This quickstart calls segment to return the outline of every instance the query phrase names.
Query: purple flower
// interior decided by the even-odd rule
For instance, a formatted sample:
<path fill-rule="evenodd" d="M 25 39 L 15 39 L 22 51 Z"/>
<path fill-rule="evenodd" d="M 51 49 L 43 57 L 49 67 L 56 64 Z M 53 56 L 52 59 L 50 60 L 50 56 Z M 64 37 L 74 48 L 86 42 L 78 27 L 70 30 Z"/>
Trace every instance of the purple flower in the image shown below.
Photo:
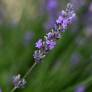
<path fill-rule="evenodd" d="M 81 85 L 77 87 L 75 91 L 76 92 L 85 92 L 85 86 L 83 85 Z"/>
<path fill-rule="evenodd" d="M 66 9 L 62 11 L 55 23 L 54 25 L 53 22 L 49 22 L 52 24 L 51 27 L 53 24 L 53 28 L 52 26 L 50 31 L 51 32 L 49 32 L 45 35 L 43 40 L 41 39 L 37 41 L 39 42 L 36 42 L 36 47 L 39 49 L 35 51 L 33 56 L 34 56 L 35 61 L 39 62 L 40 60 L 41 62 L 42 58 L 44 58 L 46 54 L 56 46 L 56 41 L 63 36 L 62 35 L 61 33 L 65 31 L 65 30 L 68 26 L 68 25 L 72 23 L 75 17 L 75 13 L 73 9 L 72 10 L 72 5 L 70 4 L 68 4 Z M 50 0 L 47 2 L 50 2 L 50 4 L 51 5 L 47 6 L 52 8 L 55 9 L 53 8 L 56 1 L 56 0 L 54 1 L 55 0 Z M 51 15 L 55 13 L 49 13 L 50 16 L 53 16 Z M 49 17 L 53 20 L 55 18 L 51 17 Z M 55 3 L 51 3 L 52 1 Z M 47 8 L 49 9 L 51 8 Z M 50 24 L 49 25 L 50 27 Z"/>
<path fill-rule="evenodd" d="M 77 14 L 73 13 L 72 14 L 68 19 L 68 20 L 70 23 L 74 22 L 72 21 L 76 19 L 76 15 Z"/>
<path fill-rule="evenodd" d="M 51 50 L 56 46 L 56 42 L 51 40 L 47 40 L 46 43 L 49 49 Z"/>
<path fill-rule="evenodd" d="M 67 15 L 67 12 L 64 10 L 62 10 L 60 14 L 60 17 L 61 15 L 64 19 Z"/>
<path fill-rule="evenodd" d="M 26 83 L 25 79 L 21 79 L 21 75 L 19 74 L 13 77 L 13 85 L 18 88 L 20 88 L 24 87 L 24 86 Z"/>
<path fill-rule="evenodd" d="M 62 30 L 66 29 L 68 25 L 72 23 L 76 16 L 76 15 L 73 9 L 72 10 L 72 5 L 70 4 L 68 4 L 66 10 L 62 10 L 61 13 L 56 21 L 56 23 L 61 25 L 62 26 Z"/>
<path fill-rule="evenodd" d="M 42 48 L 43 43 L 41 38 L 40 40 L 39 38 L 38 42 L 36 42 L 36 47 L 40 49 L 41 48 Z"/>
<path fill-rule="evenodd" d="M 59 17 L 56 21 L 57 24 L 61 24 L 64 30 L 65 29 L 66 29 L 70 21 L 68 19 L 64 18 L 61 16 L 59 16 Z"/>
<path fill-rule="evenodd" d="M 58 32 L 49 32 L 47 35 L 47 39 L 50 39 L 48 40 L 52 39 L 56 39 L 61 38 L 61 34 Z"/>
<path fill-rule="evenodd" d="M 61 16 L 59 16 L 59 17 L 56 21 L 57 24 L 61 24 L 62 23 L 64 18 Z"/>
<path fill-rule="evenodd" d="M 35 60 L 35 62 L 39 63 L 42 59 L 43 58 L 46 56 L 43 54 L 44 53 L 39 50 L 36 50 L 33 55 L 33 56 Z"/>
<path fill-rule="evenodd" d="M 66 19 L 64 19 L 62 25 L 63 29 L 66 29 L 69 23 L 70 22 Z"/>
<path fill-rule="evenodd" d="M 18 86 L 17 85 L 20 80 L 20 74 L 18 74 L 18 75 L 13 77 L 13 82 L 14 86 Z"/>
<path fill-rule="evenodd" d="M 51 32 L 50 31 L 47 35 L 48 40 L 49 39 L 53 38 L 53 35 L 55 35 Z"/>

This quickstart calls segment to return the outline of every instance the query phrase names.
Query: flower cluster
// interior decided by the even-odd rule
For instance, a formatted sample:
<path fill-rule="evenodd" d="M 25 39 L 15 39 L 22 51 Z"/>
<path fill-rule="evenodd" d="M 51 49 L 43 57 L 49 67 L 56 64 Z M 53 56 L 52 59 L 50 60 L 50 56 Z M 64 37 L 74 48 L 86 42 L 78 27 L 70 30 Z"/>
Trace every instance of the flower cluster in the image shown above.
<path fill-rule="evenodd" d="M 60 14 L 60 15 L 56 21 L 56 23 L 61 25 L 63 27 L 61 28 L 65 30 L 66 29 L 68 25 L 70 25 L 76 16 L 76 15 L 71 4 L 69 4 L 71 3 L 67 4 L 67 6 L 66 10 L 62 10 Z"/>
<path fill-rule="evenodd" d="M 43 39 L 39 39 L 36 43 L 36 46 L 34 46 L 38 49 L 34 52 L 34 56 L 33 54 L 35 61 L 35 62 L 39 63 L 46 55 L 49 51 L 53 49 L 56 45 L 57 40 L 61 38 L 62 36 L 62 32 L 64 32 L 67 28 L 73 21 L 76 16 L 76 15 L 73 9 L 72 4 L 68 3 L 70 4 L 67 4 L 67 8 L 64 10 L 62 10 L 57 20 L 56 21 L 55 25 L 54 26 L 49 33 L 46 34 L 46 37 L 45 35 Z"/>
<path fill-rule="evenodd" d="M 21 79 L 21 75 L 19 73 L 18 75 L 13 77 L 13 83 L 14 87 L 19 88 L 23 88 L 24 87 L 26 83 L 25 79 Z"/>

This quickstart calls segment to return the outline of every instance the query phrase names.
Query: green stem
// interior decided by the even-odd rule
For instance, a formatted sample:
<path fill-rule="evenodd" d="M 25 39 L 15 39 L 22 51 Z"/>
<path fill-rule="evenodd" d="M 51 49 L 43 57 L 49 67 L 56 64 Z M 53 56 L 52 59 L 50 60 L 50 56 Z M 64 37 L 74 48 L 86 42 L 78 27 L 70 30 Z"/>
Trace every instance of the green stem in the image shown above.
<path fill-rule="evenodd" d="M 18 87 L 14 87 L 10 92 L 14 92 L 17 88 Z"/>
<path fill-rule="evenodd" d="M 26 73 L 23 78 L 24 79 L 30 74 L 36 65 L 38 63 L 35 62 L 29 69 Z"/>

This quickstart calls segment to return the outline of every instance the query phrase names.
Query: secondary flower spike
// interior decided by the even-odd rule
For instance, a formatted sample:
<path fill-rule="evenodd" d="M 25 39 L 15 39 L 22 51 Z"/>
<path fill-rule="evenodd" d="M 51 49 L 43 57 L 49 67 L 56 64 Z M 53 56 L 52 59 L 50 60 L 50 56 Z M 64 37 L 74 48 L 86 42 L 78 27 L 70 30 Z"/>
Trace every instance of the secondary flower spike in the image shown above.
<path fill-rule="evenodd" d="M 76 16 L 75 12 L 71 3 L 68 3 L 66 9 L 61 11 L 61 12 L 59 16 L 56 21 L 55 25 L 53 27 L 50 31 L 51 32 L 49 32 L 45 35 L 43 39 L 39 39 L 36 43 L 36 46 L 34 46 L 38 49 L 33 53 L 35 54 L 33 54 L 35 62 L 40 63 L 38 62 L 42 62 L 41 61 L 46 55 L 49 51 L 50 51 L 56 46 L 57 40 L 61 38 L 62 36 L 62 32 L 66 32 L 65 31 L 69 25 L 73 22 L 76 17 Z"/>
<path fill-rule="evenodd" d="M 14 87 L 19 88 L 20 88 L 24 87 L 26 83 L 25 79 L 22 79 L 20 74 L 19 74 L 13 77 L 13 83 Z"/>

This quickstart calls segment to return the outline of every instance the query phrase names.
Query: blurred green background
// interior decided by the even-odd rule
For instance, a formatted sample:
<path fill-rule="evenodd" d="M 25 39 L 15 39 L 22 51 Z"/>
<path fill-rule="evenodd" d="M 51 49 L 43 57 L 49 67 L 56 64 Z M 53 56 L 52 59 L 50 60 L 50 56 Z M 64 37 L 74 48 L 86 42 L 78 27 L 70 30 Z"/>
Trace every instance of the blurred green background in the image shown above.
<path fill-rule="evenodd" d="M 48 10 L 48 5 L 50 2 L 50 0 L 0 0 L 0 87 L 3 91 L 4 92 L 10 92 L 11 88 L 13 87 L 12 82 L 12 77 L 20 73 L 23 76 L 29 68 L 34 62 L 33 58 L 33 54 L 35 50 L 35 44 L 38 39 L 43 37 L 45 33 L 46 33 L 48 28 L 47 24 L 52 15 L 56 20 L 61 10 L 66 8 L 66 4 L 69 2 L 73 3 L 77 14 L 77 18 L 76 22 L 72 24 L 68 30 L 64 33 L 62 39 L 59 40 L 56 48 L 48 54 L 41 64 L 38 64 L 27 79 L 27 85 L 22 89 L 17 89 L 16 92 L 92 92 L 92 4 L 91 0 L 55 0 L 56 3 L 54 8 L 51 10 L 55 13 L 49 14 L 52 12 Z"/>

